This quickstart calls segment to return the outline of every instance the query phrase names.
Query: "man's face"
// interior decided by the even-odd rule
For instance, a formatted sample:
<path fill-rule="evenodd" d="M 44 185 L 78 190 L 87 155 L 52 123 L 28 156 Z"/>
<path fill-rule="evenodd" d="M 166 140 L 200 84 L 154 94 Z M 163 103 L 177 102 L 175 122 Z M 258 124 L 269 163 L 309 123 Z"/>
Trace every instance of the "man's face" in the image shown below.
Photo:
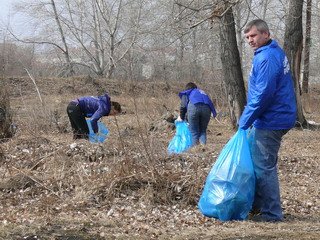
<path fill-rule="evenodd" d="M 256 26 L 254 26 L 248 31 L 250 32 L 245 33 L 245 36 L 249 45 L 255 50 L 266 44 L 265 43 L 270 39 L 269 36 L 269 32 L 267 31 L 262 32 L 261 34 L 260 30 L 259 32 Z"/>

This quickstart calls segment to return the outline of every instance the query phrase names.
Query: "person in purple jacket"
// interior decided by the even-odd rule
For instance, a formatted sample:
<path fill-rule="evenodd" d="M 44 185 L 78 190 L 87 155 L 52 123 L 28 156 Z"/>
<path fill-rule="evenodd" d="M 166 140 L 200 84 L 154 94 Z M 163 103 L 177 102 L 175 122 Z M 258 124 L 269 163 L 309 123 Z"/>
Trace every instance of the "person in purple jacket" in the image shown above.
<path fill-rule="evenodd" d="M 248 98 L 247 103 L 238 123 L 240 129 L 247 129 L 252 126 L 250 139 L 252 139 L 250 148 L 253 162 L 256 180 L 256 184 L 254 200 L 252 208 L 252 212 L 261 213 L 252 220 L 263 221 L 270 221 L 275 222 L 283 220 L 280 198 L 280 193 L 278 176 L 277 171 L 278 153 L 282 138 L 290 129 L 294 127 L 296 119 L 296 102 L 292 77 L 288 60 L 283 50 L 279 47 L 278 43 L 270 38 L 270 34 L 268 26 L 266 22 L 260 19 L 256 19 L 248 23 L 244 29 L 244 33 L 248 43 L 254 51 L 254 56 L 248 85 Z"/>
<path fill-rule="evenodd" d="M 119 114 L 121 111 L 121 105 L 117 102 L 110 101 L 110 97 L 106 94 L 102 96 L 87 96 L 83 97 L 73 100 L 69 103 L 67 107 L 67 111 L 73 132 L 73 139 L 89 139 L 89 129 L 85 118 L 90 118 L 91 122 L 92 129 L 95 134 L 98 133 L 98 126 L 97 122 L 101 117 L 106 116 Z"/>
<path fill-rule="evenodd" d="M 208 124 L 210 120 L 211 112 L 214 118 L 217 114 L 217 113 L 211 100 L 207 94 L 202 90 L 198 89 L 196 84 L 190 81 L 185 88 L 186 90 L 179 93 L 179 96 L 181 99 L 180 115 L 177 119 L 178 122 L 181 122 L 185 120 L 187 114 L 188 121 L 192 138 L 192 145 L 194 146 L 198 144 L 205 145 L 207 141 L 207 135 L 206 133 Z"/>

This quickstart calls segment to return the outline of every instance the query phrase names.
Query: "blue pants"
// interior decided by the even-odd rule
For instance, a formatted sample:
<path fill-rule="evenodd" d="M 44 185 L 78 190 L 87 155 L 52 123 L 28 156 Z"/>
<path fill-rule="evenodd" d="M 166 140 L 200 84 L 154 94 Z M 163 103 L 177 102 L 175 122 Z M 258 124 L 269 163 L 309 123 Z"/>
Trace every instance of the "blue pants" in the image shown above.
<path fill-rule="evenodd" d="M 211 110 L 209 106 L 209 105 L 201 103 L 195 104 L 188 103 L 188 108 L 187 112 L 188 116 L 188 119 L 190 130 L 192 137 L 192 146 L 197 145 L 200 141 L 200 144 L 206 144 L 207 139 L 206 132 L 208 124 L 210 120 Z"/>
<path fill-rule="evenodd" d="M 255 195 L 252 209 L 261 211 L 263 217 L 268 221 L 280 221 L 283 219 L 280 199 L 280 190 L 277 170 L 278 152 L 279 151 L 282 137 L 289 131 L 287 130 L 270 130 L 253 128 L 252 135 L 249 139 L 256 179 L 256 184 Z"/>

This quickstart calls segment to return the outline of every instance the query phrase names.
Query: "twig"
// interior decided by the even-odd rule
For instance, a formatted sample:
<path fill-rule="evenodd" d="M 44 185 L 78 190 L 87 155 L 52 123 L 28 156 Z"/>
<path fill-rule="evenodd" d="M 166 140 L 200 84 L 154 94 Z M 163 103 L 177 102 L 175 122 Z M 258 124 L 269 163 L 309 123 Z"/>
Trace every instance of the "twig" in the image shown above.
<path fill-rule="evenodd" d="M 44 188 L 52 193 L 56 196 L 61 200 L 63 199 L 55 192 L 51 189 L 45 186 L 45 185 L 34 178 L 27 174 L 22 170 L 15 167 L 13 167 L 14 169 L 18 171 L 24 175 L 28 177 L 35 182 L 40 185 Z"/>
<path fill-rule="evenodd" d="M 25 69 L 33 83 L 34 83 L 36 90 L 38 94 L 38 96 L 42 105 L 43 105 L 43 101 L 41 97 L 40 92 L 36 84 L 35 80 L 32 76 L 27 69 L 26 67 Z"/>
<path fill-rule="evenodd" d="M 34 170 L 38 168 L 41 162 L 42 162 L 47 158 L 51 156 L 57 152 L 58 151 L 62 149 L 60 148 L 57 149 L 53 152 L 52 152 L 49 154 L 40 158 L 37 162 L 37 163 L 32 166 L 29 170 Z"/>

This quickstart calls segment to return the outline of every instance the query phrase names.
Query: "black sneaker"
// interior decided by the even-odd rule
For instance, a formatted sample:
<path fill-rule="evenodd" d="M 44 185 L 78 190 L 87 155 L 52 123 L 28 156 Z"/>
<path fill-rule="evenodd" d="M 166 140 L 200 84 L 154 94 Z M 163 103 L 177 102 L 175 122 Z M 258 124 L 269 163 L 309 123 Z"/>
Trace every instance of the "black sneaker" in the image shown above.
<path fill-rule="evenodd" d="M 271 222 L 275 223 L 280 222 L 283 220 L 268 219 L 262 216 L 263 215 L 259 215 L 257 216 L 253 216 L 249 218 L 250 221 L 259 222 Z"/>
<path fill-rule="evenodd" d="M 261 213 L 261 209 L 251 209 L 249 213 L 249 218 L 251 216 L 252 217 L 261 215 L 262 211 Z"/>

